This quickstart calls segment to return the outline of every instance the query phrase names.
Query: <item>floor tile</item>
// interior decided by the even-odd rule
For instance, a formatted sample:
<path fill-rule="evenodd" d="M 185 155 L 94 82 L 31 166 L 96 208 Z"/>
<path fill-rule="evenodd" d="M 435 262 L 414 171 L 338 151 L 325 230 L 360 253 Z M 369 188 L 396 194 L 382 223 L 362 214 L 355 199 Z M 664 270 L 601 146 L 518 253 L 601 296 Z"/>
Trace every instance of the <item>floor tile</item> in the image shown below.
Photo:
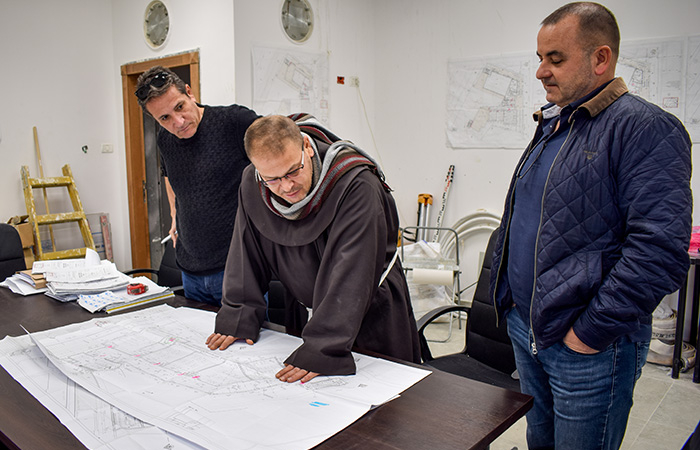
<path fill-rule="evenodd" d="M 692 431 L 688 431 L 666 425 L 649 422 L 644 428 L 630 449 L 631 450 L 680 450 L 690 435 Z"/>
<path fill-rule="evenodd" d="M 673 385 L 673 380 L 669 377 L 665 379 L 650 377 L 645 376 L 645 371 L 637 382 L 634 392 L 633 402 L 633 406 L 630 413 L 630 417 L 642 420 L 646 422 L 650 419 L 667 393 Z"/>
<path fill-rule="evenodd" d="M 490 450 L 512 450 L 515 446 L 519 450 L 527 450 L 526 437 L 526 419 L 522 418 L 513 425 L 490 445 Z"/>
<path fill-rule="evenodd" d="M 695 428 L 700 420 L 700 391 L 691 383 L 675 381 L 659 405 L 657 409 L 649 420 L 652 423 L 671 426 L 686 431 L 690 434 Z"/>
<path fill-rule="evenodd" d="M 636 419 L 638 418 L 629 417 L 628 423 L 625 434 L 622 444 L 621 449 L 624 450 L 631 450 L 636 442 L 638 438 L 645 426 L 648 420 Z"/>

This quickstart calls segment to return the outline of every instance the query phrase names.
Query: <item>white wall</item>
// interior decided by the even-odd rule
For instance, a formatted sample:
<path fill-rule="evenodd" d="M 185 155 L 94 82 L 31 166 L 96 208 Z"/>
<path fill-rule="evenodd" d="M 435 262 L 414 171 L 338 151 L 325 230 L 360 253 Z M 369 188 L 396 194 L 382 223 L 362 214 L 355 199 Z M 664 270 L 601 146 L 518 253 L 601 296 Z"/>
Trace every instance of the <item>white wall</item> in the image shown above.
<path fill-rule="evenodd" d="M 438 204 L 448 164 L 456 164 L 456 178 L 449 197 L 444 224 L 448 226 L 467 214 L 481 208 L 500 214 L 505 190 L 520 150 L 452 150 L 445 145 L 446 64 L 448 59 L 534 51 L 539 21 L 565 1 L 546 0 L 525 3 L 517 0 L 444 0 L 428 3 L 415 0 L 311 0 L 317 23 L 310 41 L 299 46 L 284 38 L 279 22 L 280 0 L 209 0 L 195 3 L 184 0 L 166 0 L 171 20 L 171 34 L 162 49 L 152 50 L 142 39 L 142 17 L 149 0 L 0 0 L 0 47 L 5 61 L 0 76 L 4 107 L 0 109 L 0 220 L 25 212 L 19 176 L 20 166 L 27 165 L 37 174 L 31 126 L 38 126 L 45 175 L 55 175 L 66 162 L 72 166 L 86 211 L 110 213 L 115 243 L 115 260 L 121 269 L 131 268 L 130 254 L 120 66 L 126 63 L 200 49 L 202 101 L 208 104 L 251 103 L 251 47 L 261 45 L 328 53 L 330 64 L 331 129 L 381 158 L 390 185 L 394 187 L 404 226 L 415 224 L 418 192 L 432 193 Z M 617 16 L 624 40 L 698 34 L 700 3 L 695 0 L 675 0 L 671 2 L 610 0 L 604 2 Z M 360 89 L 377 145 L 376 149 L 357 89 L 334 84 L 336 75 L 360 77 Z M 101 143 L 114 143 L 114 154 L 100 154 Z M 88 144 L 87 155 L 79 149 Z M 438 208 L 433 206 L 433 221 Z"/>
<path fill-rule="evenodd" d="M 234 32 L 236 60 L 236 97 L 238 102 L 245 105 L 252 105 L 252 49 L 257 46 L 287 49 L 312 53 L 328 53 L 329 69 L 330 122 L 328 126 L 340 137 L 351 140 L 373 154 L 372 139 L 357 89 L 346 85 L 342 86 L 336 83 L 336 76 L 359 76 L 361 89 L 367 103 L 369 122 L 374 122 L 372 103 L 376 73 L 374 65 L 376 24 L 374 18 L 374 0 L 339 1 L 335 0 L 310 0 L 315 20 L 313 32 L 306 42 L 298 45 L 285 37 L 280 24 L 280 14 L 281 0 L 234 0 L 235 18 Z"/>
<path fill-rule="evenodd" d="M 488 56 L 520 52 L 536 52 L 536 35 L 541 20 L 566 1 L 523 2 L 516 0 L 503 0 L 487 2 L 454 0 L 435 2 L 426 7 L 426 3 L 413 0 L 386 0 L 376 3 L 377 38 L 376 43 L 376 113 L 375 132 L 379 146 L 388 154 L 383 160 L 392 162 L 386 167 L 405 220 L 414 221 L 417 207 L 416 195 L 421 192 L 433 193 L 437 204 L 442 193 L 445 174 L 449 164 L 456 164 L 456 177 L 450 193 L 444 224 L 449 225 L 476 209 L 484 209 L 501 214 L 509 179 L 522 150 L 453 150 L 447 147 L 445 133 L 446 111 L 447 59 Z M 611 9 L 618 19 L 623 40 L 699 34 L 700 2 L 693 0 L 675 0 L 670 2 L 609 0 L 602 2 Z"/>
<path fill-rule="evenodd" d="M 152 49 L 143 39 L 142 23 L 145 9 L 151 0 L 112 0 L 114 63 L 117 70 L 121 65 L 142 60 L 163 57 L 194 50 L 200 50 L 200 77 L 202 102 L 210 104 L 232 104 L 235 99 L 234 69 L 233 4 L 232 0 L 210 0 L 199 2 L 183 0 L 168 0 L 164 2 L 169 11 L 170 30 L 167 40 L 159 49 Z M 118 100 L 121 108 L 121 91 Z M 120 121 L 120 130 L 124 126 Z"/>
<path fill-rule="evenodd" d="M 480 209 L 500 215 L 511 173 L 523 149 L 453 150 L 447 146 L 445 133 L 446 111 L 447 63 L 449 59 L 500 55 L 535 51 L 539 23 L 550 13 L 567 1 L 555 0 L 532 2 L 513 0 L 476 1 L 446 0 L 431 2 L 412 0 L 355 1 L 310 0 L 315 12 L 317 28 L 309 41 L 300 45 L 290 43 L 281 32 L 277 11 L 280 1 L 234 0 L 235 26 L 237 99 L 244 104 L 252 104 L 251 49 L 256 44 L 311 51 L 328 51 L 330 60 L 331 128 L 344 138 L 351 139 L 374 155 L 379 155 L 399 208 L 403 226 L 416 225 L 417 195 L 423 191 L 434 196 L 430 223 L 435 224 L 448 166 L 455 163 L 456 173 L 449 195 L 443 225 L 449 227 L 465 216 Z M 700 3 L 695 0 L 675 0 L 671 2 L 610 0 L 602 2 L 617 16 L 623 41 L 660 37 L 699 34 Z M 487 233 L 483 233 L 463 248 L 463 284 L 474 279 L 478 268 L 478 252 L 485 247 Z M 360 75 L 360 87 L 376 142 L 376 149 L 355 89 L 335 85 L 336 75 Z"/>
<path fill-rule="evenodd" d="M 516 0 L 480 1 L 446 0 L 430 3 L 414 0 L 353 1 L 311 0 L 316 17 L 316 28 L 307 44 L 292 44 L 281 32 L 278 15 L 279 3 L 274 1 L 235 0 L 235 20 L 237 99 L 244 104 L 252 104 L 252 80 L 251 47 L 260 45 L 329 53 L 331 86 L 331 127 L 341 136 L 352 140 L 382 159 L 389 183 L 394 189 L 404 225 L 415 224 L 418 193 L 425 192 L 433 194 L 432 221 L 436 216 L 448 166 L 456 164 L 456 176 L 450 194 L 443 224 L 450 225 L 474 210 L 483 209 L 500 214 L 509 178 L 522 150 L 453 150 L 446 145 L 445 128 L 446 112 L 447 61 L 452 58 L 476 57 L 535 51 L 537 33 L 540 21 L 564 2 L 554 0 L 525 3 Z M 617 16 L 623 40 L 697 34 L 700 20 L 700 3 L 692 0 L 680 0 L 664 3 L 648 0 L 632 3 L 618 0 L 604 2 Z M 374 145 L 356 90 L 333 83 L 337 75 L 358 75 L 378 149 Z"/>
<path fill-rule="evenodd" d="M 45 176 L 59 176 L 63 165 L 70 164 L 86 212 L 108 212 L 117 223 L 114 239 L 123 239 L 125 234 L 119 220 L 126 205 L 123 176 L 124 156 L 118 150 L 111 154 L 100 154 L 101 143 L 118 144 L 123 133 L 118 125 L 119 112 L 114 100 L 118 73 L 113 63 L 111 0 L 68 0 L 57 2 L 48 0 L 10 1 L 3 0 L 0 15 L 0 48 L 3 58 L 0 82 L 2 89 L 2 107 L 0 113 L 0 220 L 5 221 L 11 216 L 26 214 L 20 179 L 20 166 L 28 165 L 31 176 L 38 177 L 39 173 L 33 139 L 32 126 L 37 127 Z M 71 210 L 65 189 L 53 189 L 51 212 Z M 83 145 L 89 146 L 86 154 L 81 149 Z M 37 204 L 44 205 L 40 195 Z"/>
<path fill-rule="evenodd" d="M 120 66 L 126 63 L 200 49 L 200 71 L 202 101 L 213 104 L 234 103 L 233 4 L 231 0 L 210 0 L 194 4 L 185 0 L 166 0 L 170 15 L 171 33 L 164 46 L 155 51 L 143 40 L 142 21 L 149 0 L 42 0 L 16 1 L 2 0 L 0 19 L 0 48 L 5 59 L 0 76 L 0 83 L 3 87 L 3 106 L 0 113 L 0 220 L 26 213 L 19 175 L 21 165 L 29 165 L 31 176 L 39 176 L 33 141 L 32 127 L 37 126 L 45 176 L 57 176 L 63 164 L 70 164 L 86 212 L 108 212 L 112 223 L 115 261 L 120 269 L 125 270 L 131 267 Z M 50 196 L 52 213 L 70 209 L 66 194 Z M 101 154 L 101 143 L 114 144 L 114 154 Z M 81 152 L 82 145 L 88 145 L 88 153 Z M 66 236 L 71 237 L 76 234 L 69 228 Z"/>

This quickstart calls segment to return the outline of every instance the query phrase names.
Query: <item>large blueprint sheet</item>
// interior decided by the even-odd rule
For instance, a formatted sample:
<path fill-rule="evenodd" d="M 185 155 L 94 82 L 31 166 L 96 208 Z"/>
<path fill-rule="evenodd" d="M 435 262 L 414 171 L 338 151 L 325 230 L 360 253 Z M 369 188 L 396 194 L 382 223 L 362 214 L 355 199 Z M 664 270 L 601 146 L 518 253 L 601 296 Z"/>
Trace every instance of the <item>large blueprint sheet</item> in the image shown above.
<path fill-rule="evenodd" d="M 29 335 L 18 337 L 7 337 L 0 341 L 0 365 L 30 393 L 58 418 L 87 448 L 94 450 L 148 450 L 157 449 L 180 450 L 201 450 L 203 448 L 135 418 L 104 401 L 77 385 L 60 372 L 31 341 Z"/>
<path fill-rule="evenodd" d="M 256 345 L 236 344 L 225 351 L 211 351 L 203 344 L 214 325 L 214 313 L 186 308 L 172 308 L 164 305 L 120 316 L 94 320 L 33 334 L 33 338 L 48 357 L 63 373 L 89 391 L 132 416 L 207 448 L 216 449 L 306 449 L 318 444 L 358 419 L 373 406 L 386 402 L 427 375 L 427 371 L 355 354 L 358 375 L 343 377 L 318 377 L 307 384 L 279 382 L 273 375 L 283 366 L 282 361 L 302 342 L 297 338 L 265 330 Z"/>

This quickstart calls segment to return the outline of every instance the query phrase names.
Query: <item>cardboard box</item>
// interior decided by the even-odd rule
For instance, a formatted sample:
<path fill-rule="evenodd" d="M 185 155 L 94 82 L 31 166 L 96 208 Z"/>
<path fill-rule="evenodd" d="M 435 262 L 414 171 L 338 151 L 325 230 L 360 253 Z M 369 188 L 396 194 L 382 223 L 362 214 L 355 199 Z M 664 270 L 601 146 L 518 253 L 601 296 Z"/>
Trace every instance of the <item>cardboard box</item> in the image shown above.
<path fill-rule="evenodd" d="M 27 249 L 27 248 L 31 249 L 34 241 L 33 237 L 32 228 L 29 223 L 22 223 L 15 226 L 19 233 L 21 240 L 23 248 Z"/>
<path fill-rule="evenodd" d="M 25 266 L 29 269 L 31 269 L 35 260 L 34 254 L 33 251 L 33 247 L 28 247 L 30 248 L 25 248 L 23 249 L 25 262 Z"/>

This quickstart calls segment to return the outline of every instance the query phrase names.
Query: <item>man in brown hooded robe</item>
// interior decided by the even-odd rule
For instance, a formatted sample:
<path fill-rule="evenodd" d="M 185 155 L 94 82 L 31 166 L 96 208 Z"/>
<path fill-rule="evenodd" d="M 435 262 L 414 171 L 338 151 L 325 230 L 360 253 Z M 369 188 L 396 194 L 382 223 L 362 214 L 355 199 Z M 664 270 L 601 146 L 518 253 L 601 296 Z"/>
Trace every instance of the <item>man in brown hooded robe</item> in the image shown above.
<path fill-rule="evenodd" d="M 350 350 L 354 347 L 414 362 L 420 361 L 417 332 L 406 282 L 397 254 L 398 216 L 394 200 L 377 164 L 363 151 L 349 142 L 341 140 L 308 115 L 295 115 L 293 120 L 284 116 L 269 116 L 258 119 L 248 128 L 244 143 L 251 165 L 244 170 L 239 193 L 239 205 L 225 273 L 222 306 L 216 318 L 215 332 L 207 339 L 208 348 L 224 350 L 236 340 L 244 340 L 251 345 L 257 338 L 266 313 L 265 293 L 272 277 L 280 280 L 290 294 L 312 313 L 302 332 L 303 343 L 285 360 L 285 367 L 275 376 L 285 382 L 308 381 L 318 375 L 350 375 L 357 370 Z"/>

